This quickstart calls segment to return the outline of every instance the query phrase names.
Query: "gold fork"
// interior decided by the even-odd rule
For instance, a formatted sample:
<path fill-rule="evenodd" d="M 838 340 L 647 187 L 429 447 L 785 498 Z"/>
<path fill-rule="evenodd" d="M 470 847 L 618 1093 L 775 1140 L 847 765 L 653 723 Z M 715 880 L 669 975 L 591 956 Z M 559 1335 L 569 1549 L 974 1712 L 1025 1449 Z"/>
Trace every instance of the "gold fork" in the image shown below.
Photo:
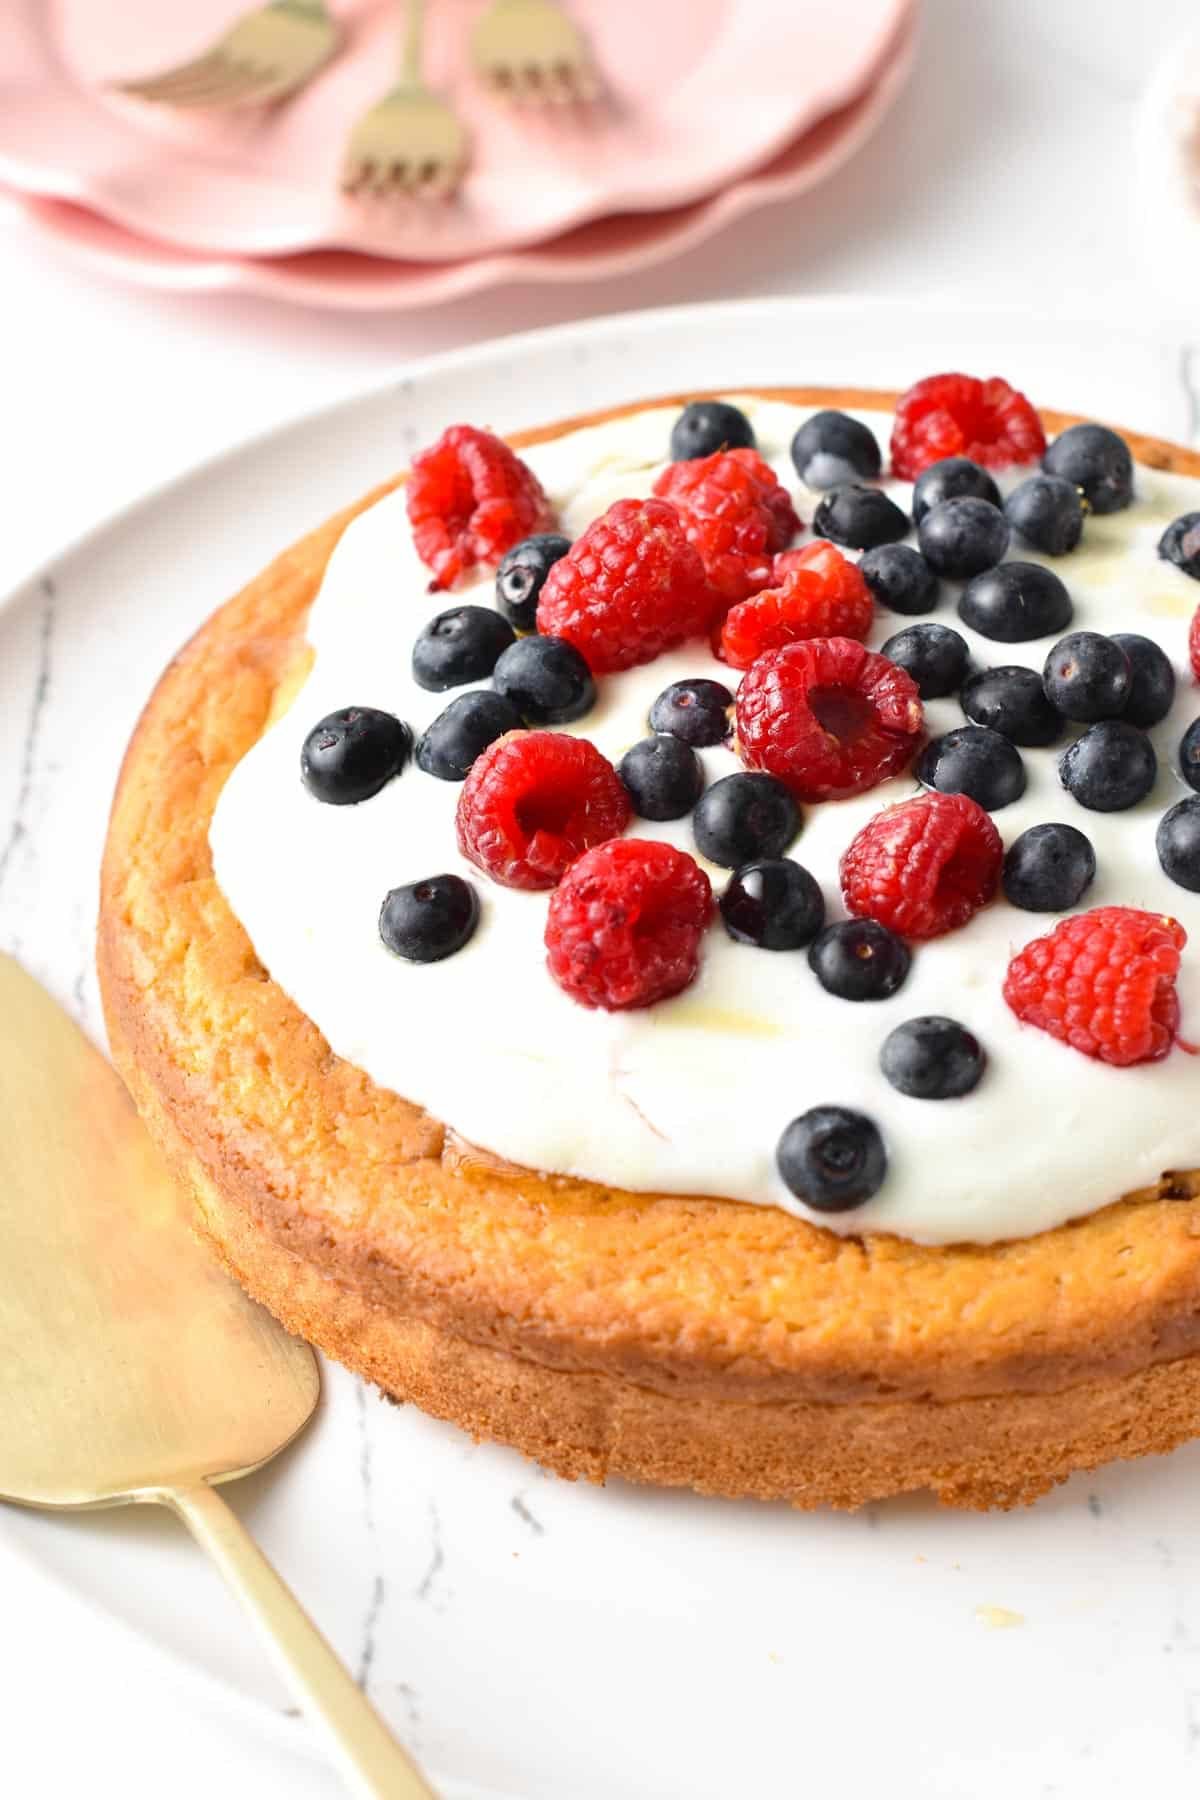
<path fill-rule="evenodd" d="M 279 100 L 307 83 L 338 49 L 343 35 L 323 0 L 273 0 L 242 17 L 200 56 L 154 75 L 113 84 L 117 91 L 132 97 L 181 108 L 219 108 L 258 105 Z"/>
<path fill-rule="evenodd" d="M 596 100 L 602 88 L 584 35 L 555 0 L 493 0 L 472 33 L 471 48 L 476 70 L 487 86 L 519 103 L 568 104 Z"/>
<path fill-rule="evenodd" d="M 341 186 L 347 195 L 387 198 L 403 195 L 436 198 L 448 198 L 460 184 L 468 159 L 468 135 L 453 109 L 425 86 L 421 73 L 421 44 L 424 21 L 424 0 L 407 0 L 401 35 L 400 82 L 358 120 L 349 137 L 343 159 Z"/>

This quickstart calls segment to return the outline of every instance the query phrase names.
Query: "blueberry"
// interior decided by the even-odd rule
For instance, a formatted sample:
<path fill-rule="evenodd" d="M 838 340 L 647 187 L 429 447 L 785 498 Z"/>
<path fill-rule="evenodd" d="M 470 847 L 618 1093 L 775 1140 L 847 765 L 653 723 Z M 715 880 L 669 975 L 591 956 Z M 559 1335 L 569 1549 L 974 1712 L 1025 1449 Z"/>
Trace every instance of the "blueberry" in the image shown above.
<path fill-rule="evenodd" d="M 620 761 L 617 771 L 629 794 L 634 812 L 644 818 L 660 821 L 679 818 L 691 811 L 703 790 L 704 774 L 700 761 L 693 750 L 679 739 L 668 735 L 655 735 L 637 742 Z"/>
<path fill-rule="evenodd" d="M 1009 561 L 976 576 L 961 594 L 958 610 L 962 622 L 993 641 L 1011 643 L 1035 640 L 1063 631 L 1073 619 L 1073 606 L 1068 591 L 1058 575 L 1040 565 L 1022 561 Z"/>
<path fill-rule="evenodd" d="M 1122 716 L 1134 725 L 1144 729 L 1159 723 L 1169 712 L 1174 702 L 1176 687 L 1176 677 L 1172 663 L 1160 646 L 1151 639 L 1139 634 L 1115 633 L 1111 639 L 1124 651 L 1130 662 L 1132 673 L 1131 689 Z"/>
<path fill-rule="evenodd" d="M 921 554 L 907 545 L 891 543 L 868 550 L 860 559 L 859 569 L 876 602 L 892 611 L 908 616 L 933 611 L 938 599 L 938 581 L 932 570 Z"/>
<path fill-rule="evenodd" d="M 1047 449 L 1042 459 L 1042 468 L 1048 473 L 1062 477 L 1081 491 L 1091 510 L 1098 514 L 1108 514 L 1129 506 L 1133 496 L 1133 460 L 1127 445 L 1114 431 L 1094 423 L 1084 423 L 1067 428 Z"/>
<path fill-rule="evenodd" d="M 936 574 L 957 579 L 966 579 L 991 568 L 1002 560 L 1009 545 L 1010 531 L 1008 522 L 999 507 L 986 500 L 969 496 L 942 501 L 925 514 L 918 529 L 920 551 Z"/>
<path fill-rule="evenodd" d="M 1077 546 L 1082 533 L 1084 512 L 1079 490 L 1069 481 L 1058 475 L 1040 474 L 1026 479 L 1006 497 L 1004 509 L 1013 531 L 1025 544 L 1048 555 L 1057 556 L 1067 554 Z"/>
<path fill-rule="evenodd" d="M 1160 557 L 1172 563 L 1193 579 L 1200 580 L 1200 512 L 1193 511 L 1178 517 L 1164 532 L 1159 542 L 1158 553 Z"/>
<path fill-rule="evenodd" d="M 908 627 L 886 640 L 881 649 L 881 654 L 907 671 L 916 683 L 922 699 L 942 698 L 957 691 L 966 676 L 970 653 L 965 640 L 955 630 L 935 622 L 925 622 Z"/>
<path fill-rule="evenodd" d="M 736 870 L 719 901 L 723 922 L 729 935 L 736 940 L 772 951 L 794 950 L 810 943 L 824 924 L 825 905 L 821 889 L 810 872 L 792 860 L 779 858 L 758 860 Z"/>
<path fill-rule="evenodd" d="M 512 626 L 493 608 L 467 604 L 447 609 L 434 617 L 418 635 L 412 652 L 412 674 L 417 683 L 428 691 L 438 692 L 490 677 L 501 653 L 515 641 Z"/>
<path fill-rule="evenodd" d="M 1103 720 L 1091 726 L 1063 755 L 1059 763 L 1060 781 L 1079 803 L 1092 811 L 1109 812 L 1128 809 L 1148 795 L 1155 783 L 1158 768 L 1154 750 L 1147 736 L 1125 720 Z"/>
<path fill-rule="evenodd" d="M 403 769 L 411 748 L 412 735 L 408 727 L 392 714 L 369 707 L 351 707 L 327 715 L 306 735 L 301 754 L 301 774 L 306 787 L 321 802 L 338 805 L 355 804 L 370 798 Z"/>
<path fill-rule="evenodd" d="M 1078 722 L 1091 722 L 1119 717 L 1124 713 L 1133 679 L 1130 661 L 1124 650 L 1110 638 L 1096 632 L 1081 631 L 1070 634 L 1059 641 L 1048 654 L 1043 668 L 1043 684 L 1048 701 L 1065 717 Z"/>
<path fill-rule="evenodd" d="M 886 1154 L 878 1128 L 867 1116 L 842 1106 L 819 1106 L 791 1121 L 780 1138 L 776 1154 L 778 1171 L 788 1189 L 814 1211 L 836 1213 L 850 1210 L 869 1200 L 883 1184 L 887 1170 Z"/>
<path fill-rule="evenodd" d="M 425 731 L 416 746 L 415 761 L 424 772 L 443 780 L 462 781 L 481 752 L 503 734 L 521 728 L 522 720 L 513 704 L 501 694 L 488 690 L 472 690 L 453 699 Z"/>
<path fill-rule="evenodd" d="M 942 1099 L 962 1097 L 976 1088 L 984 1072 L 987 1057 L 977 1039 L 958 1022 L 944 1016 L 926 1015 L 902 1023 L 887 1036 L 879 1054 L 880 1067 L 886 1079 L 900 1094 L 919 1099 Z"/>
<path fill-rule="evenodd" d="M 881 452 L 875 436 L 866 425 L 844 413 L 834 410 L 824 410 L 813 415 L 795 433 L 791 446 L 791 457 L 799 479 L 809 488 L 821 490 L 857 480 L 871 481 L 879 477 L 882 466 Z"/>
<path fill-rule="evenodd" d="M 569 538 L 556 533 L 543 533 L 526 538 L 507 552 L 498 565 L 495 582 L 496 602 L 500 612 L 517 631 L 535 631 L 538 598 L 550 568 L 568 552 L 571 546 Z"/>
<path fill-rule="evenodd" d="M 837 997 L 854 1002 L 887 999 L 903 985 L 911 965 L 911 953 L 903 941 L 882 925 L 871 919 L 851 919 L 826 926 L 809 949 L 809 964 L 824 989 Z"/>
<path fill-rule="evenodd" d="M 926 786 L 948 794 L 966 794 L 989 811 L 998 810 L 1020 798 L 1025 791 L 1026 779 L 1023 761 L 1014 745 L 998 732 L 981 726 L 970 725 L 956 728 L 929 743 L 918 758 L 915 770 L 918 779 Z"/>
<path fill-rule="evenodd" d="M 917 478 L 913 491 L 912 508 L 914 522 L 918 525 L 932 508 L 951 498 L 971 497 L 984 500 L 999 508 L 1001 504 L 1001 495 L 993 478 L 985 468 L 965 457 L 952 457 L 940 460 L 923 470 Z"/>
<path fill-rule="evenodd" d="M 721 779 L 707 789 L 698 802 L 692 819 L 696 846 L 708 860 L 733 870 L 751 861 L 781 856 L 798 832 L 801 822 L 801 811 L 788 789 L 774 777 L 764 773 L 737 773 Z"/>
<path fill-rule="evenodd" d="M 407 960 L 424 964 L 439 961 L 461 949 L 475 932 L 479 916 L 479 901 L 475 888 L 456 874 L 440 874 L 390 890 L 385 899 L 379 917 L 379 934 L 388 949 Z"/>
<path fill-rule="evenodd" d="M 563 639 L 551 636 L 531 636 L 515 640 L 497 661 L 493 673 L 494 689 L 510 701 L 527 723 L 535 725 L 559 724 L 574 721 L 589 711 L 596 699 L 595 681 L 586 662 L 578 650 Z"/>
<path fill-rule="evenodd" d="M 908 517 L 881 489 L 857 483 L 842 483 L 827 492 L 816 509 L 812 527 L 814 535 L 851 548 L 868 549 L 898 540 L 907 535 L 910 527 Z"/>
<path fill-rule="evenodd" d="M 1002 665 L 986 669 L 970 677 L 961 688 L 960 701 L 966 716 L 974 723 L 998 732 L 1015 744 L 1031 747 L 1046 746 L 1056 741 L 1062 734 L 1065 722 L 1047 698 L 1041 678 L 1035 670 L 1021 665 Z"/>
<path fill-rule="evenodd" d="M 1175 883 L 1191 892 L 1200 892 L 1200 796 L 1189 796 L 1173 805 L 1162 817 L 1156 835 L 1156 846 L 1160 864 L 1165 874 Z"/>
<path fill-rule="evenodd" d="M 1075 827 L 1061 823 L 1043 823 L 1026 830 L 1008 847 L 1003 864 L 1003 888 L 1010 903 L 1024 910 L 1035 912 L 1064 912 L 1076 906 L 1096 875 L 1096 857 L 1090 840 Z"/>
<path fill-rule="evenodd" d="M 733 693 L 717 681 L 701 678 L 690 678 L 672 684 L 660 693 L 651 706 L 648 723 L 654 732 L 669 734 L 696 748 L 713 746 L 722 742 L 731 732 L 729 710 L 733 705 Z"/>
<path fill-rule="evenodd" d="M 689 403 L 674 424 L 670 439 L 670 458 L 674 461 L 690 460 L 705 457 L 721 450 L 743 447 L 756 448 L 756 438 L 749 420 L 740 409 L 726 402 L 708 400 Z"/>
<path fill-rule="evenodd" d="M 1179 753 L 1180 771 L 1185 781 L 1196 791 L 1200 793 L 1200 717 L 1186 729 L 1180 744 Z"/>

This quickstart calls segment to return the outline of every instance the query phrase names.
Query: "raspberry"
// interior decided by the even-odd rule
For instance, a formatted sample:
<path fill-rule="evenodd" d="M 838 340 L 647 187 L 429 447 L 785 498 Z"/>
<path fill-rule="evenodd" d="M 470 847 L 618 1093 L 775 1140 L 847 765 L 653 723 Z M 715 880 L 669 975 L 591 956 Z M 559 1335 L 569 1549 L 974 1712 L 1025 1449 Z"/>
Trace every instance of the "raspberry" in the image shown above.
<path fill-rule="evenodd" d="M 764 770 L 784 782 L 799 799 L 812 801 L 843 797 L 865 791 L 898 772 L 910 761 L 922 740 L 923 710 L 916 684 L 906 671 L 847 637 L 828 637 L 790 643 L 759 656 L 741 682 L 736 699 L 736 722 L 741 758 L 749 768 Z"/>
<path fill-rule="evenodd" d="M 675 506 L 658 499 L 617 501 L 581 535 L 569 552 L 551 567 L 537 604 L 537 631 L 564 638 L 580 651 L 594 673 L 622 670 L 653 660 L 660 652 L 706 630 L 714 606 L 699 553 L 687 540 L 683 519 Z"/>
<path fill-rule="evenodd" d="M 587 739 L 547 731 L 526 731 L 504 734 L 475 760 L 461 790 L 456 813 L 458 845 L 462 854 L 502 885 L 526 889 L 552 888 L 575 858 L 589 848 L 623 832 L 630 815 L 629 796 L 609 762 Z"/>
<path fill-rule="evenodd" d="M 713 913 L 709 880 L 690 855 L 664 843 L 635 838 L 605 842 L 576 860 L 551 898 L 545 936 L 550 973 L 567 994 L 584 1006 L 618 1010 L 643 1007 L 682 991 L 696 977 L 701 937 Z"/>
<path fill-rule="evenodd" d="M 497 563 L 507 550 L 532 533 L 545 531 L 554 525 L 553 512 L 537 478 L 503 441 L 489 433 L 464 424 L 448 428 L 433 446 L 414 457 L 406 494 L 407 512 L 419 556 L 435 575 L 435 586 L 447 588 L 479 562 Z"/>
<path fill-rule="evenodd" d="M 1001 875 L 1004 845 L 990 815 L 967 795 L 944 795 L 936 792 L 885 808 L 856 835 L 842 859 L 840 870 L 844 902 L 852 915 L 875 920 L 897 934 L 912 939 L 930 939 L 961 927 L 996 894 Z"/>
<path fill-rule="evenodd" d="M 1200 682 L 1200 606 L 1198 606 L 1190 624 L 1188 640 L 1189 657 L 1192 671 L 1196 679 Z"/>
<path fill-rule="evenodd" d="M 737 448 L 696 460 L 671 463 L 656 480 L 655 494 L 676 504 L 683 515 L 689 540 L 702 556 L 711 589 L 728 605 L 758 591 L 770 581 L 772 554 L 784 550 L 801 525 L 789 495 L 755 449 Z"/>
<path fill-rule="evenodd" d="M 1048 934 L 1031 942 L 1010 961 L 1003 992 L 1015 1016 L 1088 1056 L 1119 1067 L 1161 1059 L 1168 1054 L 1179 1028 L 1179 1004 L 1174 985 L 1187 932 L 1174 918 L 1111 905 L 1066 918 Z"/>
<path fill-rule="evenodd" d="M 891 442 L 892 472 L 900 478 L 911 480 L 936 461 L 961 455 L 988 468 L 998 469 L 1038 460 L 1047 445 L 1039 417 L 1029 401 L 1000 378 L 979 379 L 956 372 L 927 377 L 910 388 L 898 401 Z"/>
<path fill-rule="evenodd" d="M 865 640 L 874 618 L 872 597 L 858 566 L 844 557 L 832 544 L 821 541 L 776 558 L 774 579 L 778 582 L 730 609 L 720 632 L 717 653 L 734 668 L 747 669 L 760 654 L 797 640 L 834 636 Z"/>

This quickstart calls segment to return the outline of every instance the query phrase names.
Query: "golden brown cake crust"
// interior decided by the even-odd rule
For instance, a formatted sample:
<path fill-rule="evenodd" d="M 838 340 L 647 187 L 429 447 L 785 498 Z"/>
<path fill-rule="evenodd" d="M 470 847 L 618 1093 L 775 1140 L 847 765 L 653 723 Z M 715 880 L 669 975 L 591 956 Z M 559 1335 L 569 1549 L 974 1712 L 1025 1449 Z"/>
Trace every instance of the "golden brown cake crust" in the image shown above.
<path fill-rule="evenodd" d="M 893 1237 L 840 1238 L 779 1211 L 722 1200 L 627 1193 L 498 1164 L 463 1147 L 444 1126 L 332 1054 L 317 1029 L 270 979 L 213 880 L 207 830 L 224 779 L 287 700 L 307 665 L 304 620 L 343 527 L 394 481 L 301 540 L 216 614 L 170 664 L 144 712 L 122 767 L 104 862 L 98 960 L 113 1053 L 148 1124 L 195 1192 L 198 1223 L 245 1286 L 296 1330 L 394 1395 L 520 1448 L 567 1475 L 618 1475 L 724 1493 L 842 1505 L 927 1486 L 957 1505 L 1011 1504 L 1111 1457 L 1167 1448 L 1200 1431 L 1200 1176 L 1184 1173 L 1077 1222 L 1013 1244 L 923 1247 Z M 888 408 L 895 395 L 856 389 L 770 389 L 757 393 L 804 404 Z M 1125 432 L 1140 462 L 1200 476 L 1197 453 Z M 634 409 L 618 408 L 512 438 L 519 447 Z M 1073 420 L 1044 412 L 1051 431 Z M 638 404 L 680 404 L 695 393 Z"/>

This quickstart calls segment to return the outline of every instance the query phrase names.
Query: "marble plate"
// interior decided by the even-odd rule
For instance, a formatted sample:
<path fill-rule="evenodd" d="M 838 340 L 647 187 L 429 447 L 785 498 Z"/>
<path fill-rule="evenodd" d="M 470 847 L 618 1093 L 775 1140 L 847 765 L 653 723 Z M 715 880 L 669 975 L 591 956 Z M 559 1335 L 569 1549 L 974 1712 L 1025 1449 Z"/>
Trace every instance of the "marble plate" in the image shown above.
<path fill-rule="evenodd" d="M 332 1367 L 319 1417 L 310 1433 L 272 1469 L 227 1491 L 241 1514 L 452 1800 L 487 1794 L 523 1800 L 717 1800 L 717 1796 L 888 1793 L 931 1800 L 1125 1794 L 1152 1775 L 1158 1792 L 1184 1793 L 1200 1765 L 1200 1553 L 1194 1523 L 1200 1447 L 1073 1481 L 1034 1509 L 1006 1516 L 955 1516 L 914 1498 L 844 1517 L 632 1489 L 572 1487 L 409 1409 L 396 1410 Z M 95 880 L 108 798 L 126 736 L 161 665 L 203 616 L 282 544 L 391 469 L 452 418 L 477 416 L 512 429 L 558 413 L 686 387 L 780 381 L 896 384 L 948 365 L 1006 374 L 1041 399 L 1183 437 L 1191 408 L 1181 346 L 1141 338 L 1121 326 L 891 302 L 825 300 L 748 303 L 604 319 L 438 357 L 357 398 L 242 447 L 134 506 L 38 572 L 0 609 L 0 937 L 99 1035 L 91 954 Z M 113 1616 L 112 1664 L 133 1668 L 134 1634 L 203 1692 L 260 1720 L 265 1744 L 308 1740 L 231 1601 L 171 1519 L 153 1514 L 50 1516 L 0 1509 L 0 1557 L 20 1555 Z"/>

